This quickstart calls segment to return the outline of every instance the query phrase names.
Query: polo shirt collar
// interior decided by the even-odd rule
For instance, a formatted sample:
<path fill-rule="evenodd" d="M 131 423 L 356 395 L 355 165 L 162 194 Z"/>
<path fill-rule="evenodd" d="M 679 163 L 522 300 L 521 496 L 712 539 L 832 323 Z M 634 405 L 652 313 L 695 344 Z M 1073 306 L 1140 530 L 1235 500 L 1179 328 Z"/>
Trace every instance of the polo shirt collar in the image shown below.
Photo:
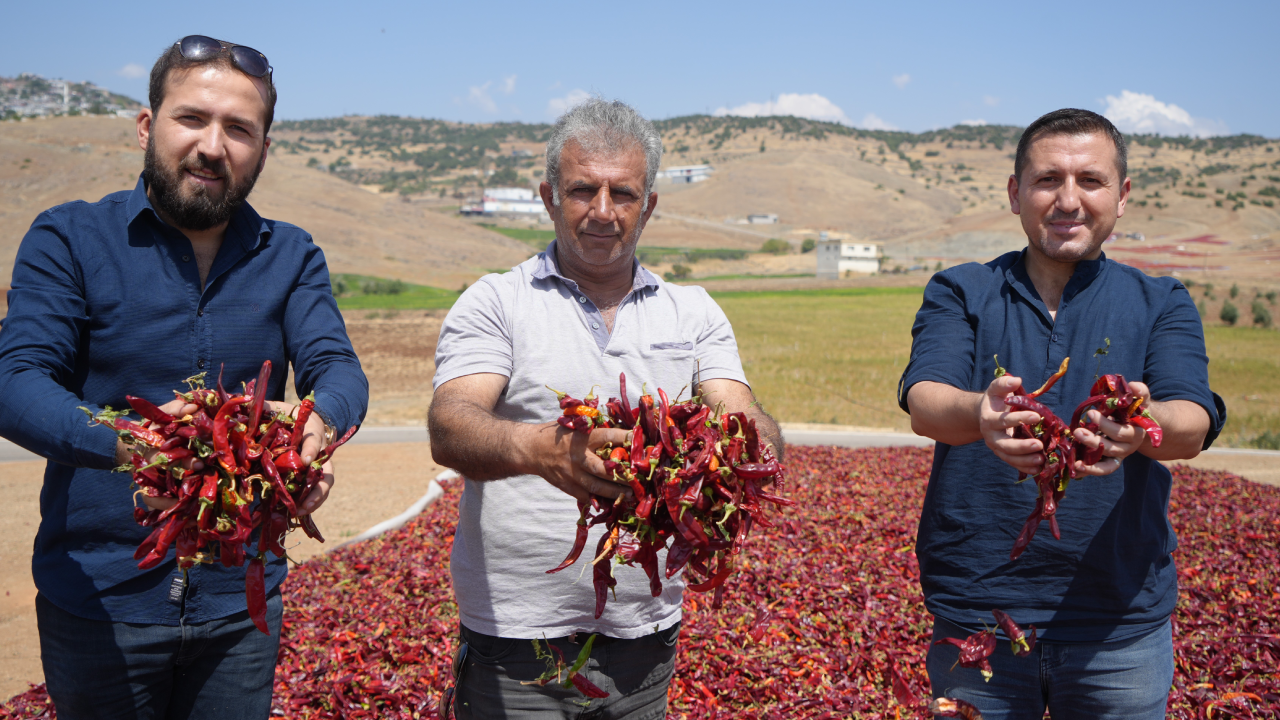
<path fill-rule="evenodd" d="M 247 252 L 264 242 L 271 234 L 271 227 L 248 203 L 244 201 L 229 222 L 226 237 L 236 243 L 242 251 Z M 148 213 L 158 222 L 165 227 L 177 231 L 162 220 L 150 202 L 147 192 L 146 183 L 144 174 L 140 174 L 137 184 L 126 201 L 127 218 L 130 225 L 141 215 Z"/>
<path fill-rule="evenodd" d="M 553 240 L 539 257 L 539 261 L 532 275 L 532 279 L 541 280 L 550 277 L 555 277 L 574 288 L 578 287 L 577 283 L 561 274 L 556 259 L 557 240 Z M 633 279 L 631 291 L 638 292 L 646 288 L 656 289 L 659 284 L 658 278 L 642 266 L 637 259 L 633 257 Z"/>

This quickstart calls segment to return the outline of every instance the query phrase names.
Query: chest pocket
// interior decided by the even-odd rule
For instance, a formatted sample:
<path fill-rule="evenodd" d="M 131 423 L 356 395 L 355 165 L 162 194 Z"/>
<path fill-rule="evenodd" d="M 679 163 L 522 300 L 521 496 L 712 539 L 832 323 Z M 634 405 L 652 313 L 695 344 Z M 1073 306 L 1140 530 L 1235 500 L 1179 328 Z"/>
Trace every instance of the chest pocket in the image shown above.
<path fill-rule="evenodd" d="M 692 351 L 694 346 L 693 342 L 689 341 L 668 341 L 662 342 L 650 343 L 650 351 Z"/>

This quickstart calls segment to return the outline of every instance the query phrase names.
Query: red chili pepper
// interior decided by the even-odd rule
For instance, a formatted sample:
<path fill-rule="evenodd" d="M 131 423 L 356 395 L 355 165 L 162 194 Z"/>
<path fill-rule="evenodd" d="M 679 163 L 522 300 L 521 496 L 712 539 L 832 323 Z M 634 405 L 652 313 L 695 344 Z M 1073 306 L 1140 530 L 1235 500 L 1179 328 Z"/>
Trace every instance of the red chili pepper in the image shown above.
<path fill-rule="evenodd" d="M 253 623 L 262 633 L 270 635 L 266 617 L 267 607 L 265 592 L 265 569 L 263 559 L 260 555 L 249 560 L 246 576 L 246 598 L 248 610 Z"/>
<path fill-rule="evenodd" d="M 570 566 L 577 560 L 585 546 L 589 532 L 587 521 L 589 502 L 579 500 L 578 504 L 580 515 L 574 544 L 565 559 L 556 567 L 545 572 L 548 574 L 552 574 Z"/>
<path fill-rule="evenodd" d="M 258 377 L 253 384 L 253 401 L 249 415 L 248 429 L 247 434 L 251 439 L 257 436 L 259 422 L 266 399 L 272 364 L 270 360 L 266 360 L 263 364 Z"/>
<path fill-rule="evenodd" d="M 963 639 L 953 638 L 944 638 L 935 642 L 934 645 L 948 644 L 956 646 L 960 651 L 956 664 L 966 668 L 978 668 L 985 681 L 989 681 L 993 673 L 988 659 L 994 651 L 996 646 L 995 633 L 991 630 L 985 630 Z"/>
<path fill-rule="evenodd" d="M 948 698 L 937 698 L 932 701 L 929 707 L 929 712 L 935 715 L 943 717 L 959 717 L 965 720 L 983 720 L 983 717 L 975 706 L 963 700 Z"/>
<path fill-rule="evenodd" d="M 135 411 L 144 418 L 154 423 L 161 425 L 166 425 L 174 422 L 178 420 L 171 415 L 161 410 L 160 408 L 144 398 L 128 395 L 126 395 L 126 400 Z"/>
<path fill-rule="evenodd" d="M 248 400 L 243 396 L 237 396 L 226 401 L 218 411 L 213 422 L 213 442 L 216 454 L 226 470 L 232 474 L 236 474 L 239 466 L 230 443 L 229 437 L 231 417 L 237 409 Z"/>
<path fill-rule="evenodd" d="M 264 454 L 260 459 L 264 474 L 276 492 L 277 497 L 291 516 L 297 516 L 298 512 L 295 502 L 288 490 L 274 462 L 270 459 L 269 454 Z"/>
<path fill-rule="evenodd" d="M 587 698 L 604 698 L 609 697 L 609 693 L 601 689 L 580 673 L 575 673 L 570 676 L 570 681 L 574 687 L 584 694 Z"/>
<path fill-rule="evenodd" d="M 314 408 L 314 394 L 310 394 L 300 402 L 297 417 L 294 422 L 293 430 L 289 440 L 289 445 L 296 449 L 299 447 L 305 432 L 305 426 Z"/>
<path fill-rule="evenodd" d="M 1036 639 L 1036 630 L 1034 625 L 1030 626 L 1031 633 L 1029 639 L 1020 626 L 1004 611 L 993 608 L 992 612 L 999 626 L 1010 639 L 1013 653 L 1021 658 L 1030 654 L 1035 645 Z"/>

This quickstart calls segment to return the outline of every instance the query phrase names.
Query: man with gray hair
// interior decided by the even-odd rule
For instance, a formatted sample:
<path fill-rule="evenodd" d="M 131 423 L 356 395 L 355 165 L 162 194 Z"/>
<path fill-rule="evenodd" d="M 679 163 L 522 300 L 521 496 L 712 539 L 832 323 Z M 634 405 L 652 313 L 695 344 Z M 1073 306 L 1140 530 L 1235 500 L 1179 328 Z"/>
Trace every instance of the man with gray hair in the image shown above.
<path fill-rule="evenodd" d="M 554 421 L 560 410 L 547 385 L 580 396 L 626 372 L 636 405 L 641 384 L 676 391 L 687 385 L 709 405 L 748 413 L 779 456 L 783 449 L 777 425 L 759 406 L 746 382 L 730 322 L 702 288 L 668 285 L 637 263 L 635 246 L 659 199 L 652 186 L 661 160 L 661 138 L 651 124 L 627 105 L 593 98 L 559 118 L 548 142 L 546 179 L 539 191 L 556 228 L 556 239 L 541 253 L 505 274 L 485 276 L 462 295 L 443 323 L 436 355 L 435 394 L 428 419 L 435 462 L 459 470 L 466 478 L 451 566 L 461 625 L 454 703 L 458 718 L 534 717 L 663 718 L 679 633 L 683 582 L 673 578 L 655 599 L 644 572 L 618 571 L 616 594 L 596 620 L 594 592 L 572 572 L 547 574 L 570 550 L 579 513 L 574 499 L 616 498 L 629 490 L 609 480 L 596 450 L 608 443 L 624 446 L 630 434 L 622 429 L 596 429 L 588 435 L 567 431 Z M 585 699 L 576 690 L 528 684 L 547 668 L 531 641 L 545 639 L 572 660 L 590 634 L 597 634 L 586 677 L 610 694 L 606 699 Z M 597 526 L 588 545 L 604 530 Z"/>

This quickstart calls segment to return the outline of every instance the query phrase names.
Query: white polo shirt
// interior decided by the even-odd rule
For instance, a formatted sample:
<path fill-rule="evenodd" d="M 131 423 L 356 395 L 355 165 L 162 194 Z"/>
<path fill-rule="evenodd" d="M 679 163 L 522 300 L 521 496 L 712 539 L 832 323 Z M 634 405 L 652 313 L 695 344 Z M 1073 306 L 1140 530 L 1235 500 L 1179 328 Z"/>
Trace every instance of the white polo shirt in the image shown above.
<path fill-rule="evenodd" d="M 531 423 L 552 422 L 561 412 L 549 386 L 582 399 L 595 386 L 602 401 L 618 396 L 618 374 L 626 372 L 630 405 L 637 406 L 643 384 L 654 396 L 660 387 L 674 400 L 683 387 L 686 399 L 696 380 L 730 379 L 746 383 L 732 329 L 722 310 L 702 288 L 670 285 L 635 263 L 633 288 L 618 308 L 611 334 L 591 300 L 557 270 L 554 241 L 547 250 L 505 273 L 487 275 L 463 293 L 443 323 L 436 353 L 435 389 L 454 378 L 477 373 L 495 373 L 509 378 L 494 413 L 509 420 Z M 462 624 L 477 632 L 504 637 L 524 638 L 561 637 L 581 630 L 629 640 L 669 627 L 680 619 L 683 583 L 679 576 L 663 580 L 663 594 L 654 599 L 642 567 L 614 566 L 617 585 L 599 621 L 594 618 L 595 600 L 590 563 L 604 526 L 595 527 L 577 564 L 556 574 L 545 574 L 563 560 L 573 544 L 578 513 L 575 499 L 538 477 L 527 475 L 486 482 L 466 480 L 452 554 L 452 576 Z"/>

